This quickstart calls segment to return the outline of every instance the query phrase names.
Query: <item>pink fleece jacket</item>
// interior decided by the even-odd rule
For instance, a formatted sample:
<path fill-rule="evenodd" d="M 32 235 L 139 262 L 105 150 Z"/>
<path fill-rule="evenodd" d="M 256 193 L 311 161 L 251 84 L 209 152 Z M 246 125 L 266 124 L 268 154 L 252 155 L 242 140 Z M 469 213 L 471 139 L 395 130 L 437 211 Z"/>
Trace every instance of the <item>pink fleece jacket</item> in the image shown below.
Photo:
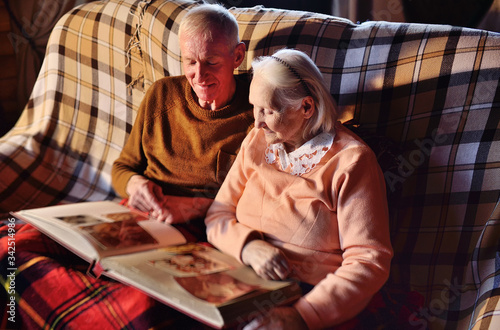
<path fill-rule="evenodd" d="M 277 164 L 267 164 L 265 158 L 266 142 L 262 130 L 254 128 L 244 140 L 235 162 L 208 212 L 206 219 L 208 240 L 218 248 L 240 260 L 243 246 L 251 236 L 256 235 L 282 249 L 293 267 L 293 277 L 314 285 L 313 289 L 296 302 L 294 306 L 311 329 L 325 328 L 341 323 L 357 315 L 387 280 L 392 256 L 388 224 L 388 214 L 384 178 L 373 152 L 356 136 L 341 125 L 337 123 L 335 137 L 331 148 L 313 170 L 301 176 L 296 176 L 279 169 Z"/>

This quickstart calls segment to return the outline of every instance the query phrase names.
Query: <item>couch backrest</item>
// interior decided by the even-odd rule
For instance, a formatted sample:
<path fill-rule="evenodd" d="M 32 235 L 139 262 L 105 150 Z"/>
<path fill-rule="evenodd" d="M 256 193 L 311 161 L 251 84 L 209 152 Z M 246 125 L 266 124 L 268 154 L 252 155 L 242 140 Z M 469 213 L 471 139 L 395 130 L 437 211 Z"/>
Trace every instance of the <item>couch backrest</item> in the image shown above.
<path fill-rule="evenodd" d="M 357 25 L 346 20 L 326 15 L 255 7 L 232 9 L 240 25 L 240 36 L 248 48 L 246 60 L 236 71 L 247 72 L 255 56 L 270 54 L 283 47 L 300 49 L 310 55 L 322 72 L 338 105 L 342 120 L 357 126 L 376 140 L 382 136 L 390 138 L 396 145 L 395 165 L 385 170 L 386 181 L 392 200 L 392 235 L 396 253 L 390 282 L 425 293 L 427 304 L 435 303 L 435 307 L 424 321 L 459 326 L 467 324 L 482 287 L 489 284 L 495 269 L 494 254 L 499 222 L 492 214 L 499 200 L 500 182 L 500 68 L 500 35 L 484 31 L 437 25 L 370 22 Z M 50 39 L 44 64 L 29 103 L 16 127 L 0 141 L 0 211 L 67 202 L 113 198 L 114 194 L 110 186 L 110 168 L 126 140 L 145 90 L 156 80 L 165 76 L 182 74 L 177 32 L 180 20 L 195 0 L 155 1 L 112 0 L 87 4 L 66 15 L 55 28 Z"/>

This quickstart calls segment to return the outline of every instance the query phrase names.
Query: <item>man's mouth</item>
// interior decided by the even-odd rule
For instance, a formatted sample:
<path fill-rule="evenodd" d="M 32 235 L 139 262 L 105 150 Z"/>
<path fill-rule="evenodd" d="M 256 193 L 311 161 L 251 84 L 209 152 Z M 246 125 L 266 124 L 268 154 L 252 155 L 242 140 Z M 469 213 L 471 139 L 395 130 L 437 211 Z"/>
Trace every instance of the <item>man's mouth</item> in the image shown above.
<path fill-rule="evenodd" d="M 197 86 L 203 89 L 205 89 L 213 87 L 216 84 L 212 83 L 204 83 L 202 84 L 198 83 Z"/>

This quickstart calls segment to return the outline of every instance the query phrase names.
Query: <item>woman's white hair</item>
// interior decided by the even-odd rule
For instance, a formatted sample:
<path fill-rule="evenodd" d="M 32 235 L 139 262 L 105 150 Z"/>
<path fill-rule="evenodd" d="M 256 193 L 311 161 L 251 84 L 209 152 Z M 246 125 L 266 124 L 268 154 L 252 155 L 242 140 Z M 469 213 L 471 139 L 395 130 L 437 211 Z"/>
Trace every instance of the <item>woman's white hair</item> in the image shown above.
<path fill-rule="evenodd" d="M 239 28 L 236 18 L 225 8 L 219 4 L 215 4 L 203 3 L 205 4 L 197 5 L 188 11 L 181 21 L 179 28 L 179 36 L 183 35 L 192 38 L 202 38 L 206 41 L 212 41 L 217 37 L 223 35 L 226 39 L 231 50 L 240 42 L 239 35 Z"/>
<path fill-rule="evenodd" d="M 253 74 L 258 76 L 264 79 L 274 91 L 271 105 L 274 110 L 283 111 L 290 108 L 294 109 L 298 109 L 306 96 L 311 96 L 315 104 L 315 113 L 309 120 L 303 134 L 305 138 L 319 134 L 323 132 L 331 132 L 338 117 L 336 103 L 330 93 L 323 77 L 318 68 L 308 55 L 301 51 L 293 49 L 282 49 L 270 56 L 265 56 L 254 59 L 252 66 Z"/>

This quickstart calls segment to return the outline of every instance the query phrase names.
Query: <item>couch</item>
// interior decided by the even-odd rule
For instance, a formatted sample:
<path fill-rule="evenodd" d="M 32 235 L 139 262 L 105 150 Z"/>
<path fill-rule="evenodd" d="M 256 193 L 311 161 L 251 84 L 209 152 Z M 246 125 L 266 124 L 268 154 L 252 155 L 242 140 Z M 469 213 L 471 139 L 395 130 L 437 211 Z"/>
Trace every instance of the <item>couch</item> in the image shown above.
<path fill-rule="evenodd" d="M 483 329 L 500 327 L 500 38 L 500 34 L 454 26 L 376 21 L 357 24 L 345 19 L 316 13 L 256 7 L 231 9 L 240 24 L 240 35 L 247 47 L 246 59 L 236 72 L 248 72 L 253 57 L 269 54 L 283 47 L 300 49 L 310 55 L 322 72 L 339 107 L 341 121 L 365 139 L 378 155 L 386 180 L 391 216 L 391 236 L 395 252 L 387 292 L 415 293 L 420 302 L 407 312 L 403 325 L 417 329 Z M 28 103 L 15 127 L 0 139 L 0 211 L 6 219 L 8 211 L 58 204 L 118 198 L 110 185 L 111 166 L 124 145 L 145 92 L 153 82 L 162 77 L 182 74 L 177 32 L 181 18 L 197 1 L 183 0 L 161 1 L 110 0 L 92 2 L 73 9 L 62 18 L 52 31 L 42 68 Z M 18 302 L 21 315 L 44 319 L 44 314 L 19 290 Z M 46 320 L 27 324 L 51 324 Z"/>

